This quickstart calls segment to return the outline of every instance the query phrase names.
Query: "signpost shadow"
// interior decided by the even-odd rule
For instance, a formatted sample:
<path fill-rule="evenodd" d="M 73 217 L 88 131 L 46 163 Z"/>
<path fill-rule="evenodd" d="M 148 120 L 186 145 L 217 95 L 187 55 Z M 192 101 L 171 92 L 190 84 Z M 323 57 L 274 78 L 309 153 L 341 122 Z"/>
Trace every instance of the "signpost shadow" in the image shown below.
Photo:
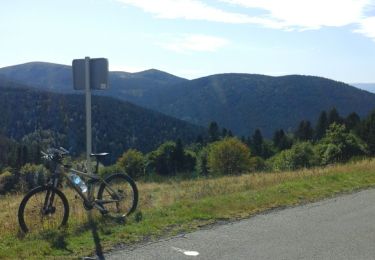
<path fill-rule="evenodd" d="M 92 235 L 95 246 L 95 252 L 97 259 L 101 259 L 99 260 L 105 259 L 104 255 L 103 254 L 103 249 L 101 243 L 100 237 L 98 232 L 97 225 L 93 218 L 91 210 L 90 212 L 89 210 L 88 215 L 89 224 L 91 231 Z"/>

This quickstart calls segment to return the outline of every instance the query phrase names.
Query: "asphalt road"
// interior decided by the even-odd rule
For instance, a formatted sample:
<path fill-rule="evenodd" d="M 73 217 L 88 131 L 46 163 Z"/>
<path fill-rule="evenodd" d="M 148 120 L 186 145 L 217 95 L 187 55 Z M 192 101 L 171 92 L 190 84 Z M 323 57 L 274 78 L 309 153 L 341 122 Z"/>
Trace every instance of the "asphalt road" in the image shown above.
<path fill-rule="evenodd" d="M 325 259 L 375 259 L 375 190 L 372 189 L 319 202 L 297 207 L 274 211 L 230 224 L 220 225 L 169 239 L 137 246 L 136 247 L 110 253 L 104 256 L 108 259 L 216 259 Z"/>

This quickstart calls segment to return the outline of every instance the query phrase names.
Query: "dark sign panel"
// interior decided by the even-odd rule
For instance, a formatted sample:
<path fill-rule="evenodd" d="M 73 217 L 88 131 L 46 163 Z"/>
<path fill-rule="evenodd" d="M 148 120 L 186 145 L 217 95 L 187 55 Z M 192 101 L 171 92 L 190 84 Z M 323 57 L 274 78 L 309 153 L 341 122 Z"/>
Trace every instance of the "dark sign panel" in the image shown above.
<path fill-rule="evenodd" d="M 95 59 L 90 59 L 89 62 L 90 72 L 89 70 L 90 78 L 90 88 L 93 90 L 103 90 L 109 88 L 108 79 L 108 60 L 104 58 L 97 58 Z M 75 90 L 84 90 L 86 85 L 85 78 L 85 59 L 75 59 L 72 64 L 73 70 L 73 85 Z"/>

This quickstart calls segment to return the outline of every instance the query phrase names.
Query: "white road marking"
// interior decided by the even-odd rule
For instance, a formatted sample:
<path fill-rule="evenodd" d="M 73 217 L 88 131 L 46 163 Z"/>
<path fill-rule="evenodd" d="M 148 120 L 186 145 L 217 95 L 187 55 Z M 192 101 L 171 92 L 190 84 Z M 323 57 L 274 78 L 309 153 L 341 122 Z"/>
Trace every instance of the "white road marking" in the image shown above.
<path fill-rule="evenodd" d="M 186 255 L 187 256 L 198 256 L 199 254 L 199 252 L 195 251 L 190 251 L 181 249 L 176 247 L 172 247 L 173 249 Z"/>

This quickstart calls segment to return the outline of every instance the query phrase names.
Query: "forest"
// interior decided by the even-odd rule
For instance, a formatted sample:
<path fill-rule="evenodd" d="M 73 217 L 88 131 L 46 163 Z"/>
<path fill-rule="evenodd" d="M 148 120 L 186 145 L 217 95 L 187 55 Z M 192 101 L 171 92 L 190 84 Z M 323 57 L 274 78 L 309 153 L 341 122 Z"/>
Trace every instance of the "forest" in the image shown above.
<path fill-rule="evenodd" d="M 222 128 L 215 122 L 211 122 L 204 133 L 196 135 L 195 140 L 189 143 L 177 138 L 163 143 L 153 150 L 148 152 L 143 152 L 134 148 L 127 149 L 119 156 L 115 162 L 108 165 L 101 165 L 100 174 L 104 175 L 116 172 L 125 172 L 136 180 L 151 181 L 164 180 L 170 178 L 188 178 L 211 177 L 226 175 L 237 175 L 242 173 L 286 171 L 312 167 L 323 166 L 368 158 L 375 154 L 375 111 L 368 116 L 362 119 L 354 112 L 342 118 L 336 108 L 330 110 L 321 112 L 315 125 L 304 119 L 296 126 L 295 131 L 287 132 L 282 129 L 275 131 L 271 139 L 264 138 L 260 129 L 256 130 L 248 136 L 235 137 L 230 129 Z M 38 130 L 19 141 L 0 135 L 0 192 L 24 191 L 44 183 L 48 177 L 48 171 L 40 156 L 40 151 L 52 146 L 58 146 L 62 136 L 50 130 Z M 70 157 L 75 164 L 83 161 L 84 155 Z"/>

